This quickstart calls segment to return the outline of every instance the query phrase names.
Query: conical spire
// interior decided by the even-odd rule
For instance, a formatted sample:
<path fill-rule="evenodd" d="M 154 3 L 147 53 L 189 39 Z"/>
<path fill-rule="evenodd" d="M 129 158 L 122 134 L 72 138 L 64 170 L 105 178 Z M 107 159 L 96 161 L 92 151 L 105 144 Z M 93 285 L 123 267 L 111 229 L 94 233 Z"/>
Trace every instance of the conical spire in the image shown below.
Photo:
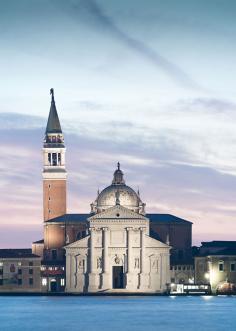
<path fill-rule="evenodd" d="M 46 134 L 51 133 L 62 133 L 62 132 L 59 119 L 56 108 L 54 97 L 54 89 L 52 88 L 50 89 L 51 99 L 51 105 L 48 120 L 46 130 Z"/>

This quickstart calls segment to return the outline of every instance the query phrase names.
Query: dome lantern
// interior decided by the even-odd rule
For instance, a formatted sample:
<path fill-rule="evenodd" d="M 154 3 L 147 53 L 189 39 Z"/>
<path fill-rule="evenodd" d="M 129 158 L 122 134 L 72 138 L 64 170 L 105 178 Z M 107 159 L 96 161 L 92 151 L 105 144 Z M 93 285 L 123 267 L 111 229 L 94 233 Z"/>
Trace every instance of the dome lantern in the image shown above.
<path fill-rule="evenodd" d="M 112 183 L 114 185 L 126 184 L 125 183 L 123 176 L 124 177 L 123 173 L 120 169 L 120 163 L 118 162 L 117 164 L 117 168 L 115 172 L 114 171 L 114 175 Z"/>

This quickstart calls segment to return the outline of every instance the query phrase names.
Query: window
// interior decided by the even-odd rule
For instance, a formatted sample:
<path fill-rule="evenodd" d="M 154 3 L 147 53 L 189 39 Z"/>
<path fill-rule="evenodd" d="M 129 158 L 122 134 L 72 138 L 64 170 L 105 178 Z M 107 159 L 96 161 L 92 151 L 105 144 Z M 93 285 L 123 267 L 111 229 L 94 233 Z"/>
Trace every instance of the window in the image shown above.
<path fill-rule="evenodd" d="M 23 264 L 20 262 L 18 262 L 18 266 L 21 266 Z"/>
<path fill-rule="evenodd" d="M 22 269 L 20 267 L 18 270 L 18 274 L 21 275 L 22 273 Z"/>
<path fill-rule="evenodd" d="M 173 270 L 173 266 L 170 266 L 170 270 Z"/>
<path fill-rule="evenodd" d="M 29 285 L 33 285 L 33 278 L 29 278 Z"/>
<path fill-rule="evenodd" d="M 3 268 L 0 268 L 0 275 L 3 275 Z"/>
<path fill-rule="evenodd" d="M 224 271 L 224 262 L 222 261 L 220 261 L 218 265 L 219 269 L 219 271 Z"/>
<path fill-rule="evenodd" d="M 29 274 L 32 275 L 33 273 L 33 269 L 30 268 L 29 270 Z"/>
<path fill-rule="evenodd" d="M 175 266 L 174 269 L 177 270 L 177 266 Z"/>
<path fill-rule="evenodd" d="M 186 266 L 183 266 L 183 270 L 186 270 Z"/>
<path fill-rule="evenodd" d="M 0 279 L 0 286 L 3 285 L 3 279 Z"/>
<path fill-rule="evenodd" d="M 61 165 L 61 153 L 58 153 L 58 164 Z"/>
<path fill-rule="evenodd" d="M 22 285 L 22 279 L 18 279 L 18 285 Z"/>
<path fill-rule="evenodd" d="M 61 286 L 65 286 L 65 279 L 63 277 L 61 280 Z"/>
<path fill-rule="evenodd" d="M 51 153 L 49 153 L 48 156 L 48 162 L 51 166 Z"/>
<path fill-rule="evenodd" d="M 236 271 L 235 264 L 235 262 L 231 262 L 230 265 L 230 271 L 232 272 Z"/>
<path fill-rule="evenodd" d="M 181 266 L 178 266 L 178 270 L 181 270 Z"/>
<path fill-rule="evenodd" d="M 55 166 L 57 165 L 57 153 L 52 153 L 52 165 Z"/>
<path fill-rule="evenodd" d="M 3 266 L 3 262 L 0 262 L 0 266 Z"/>
<path fill-rule="evenodd" d="M 29 266 L 33 266 L 33 262 L 31 260 L 29 263 Z"/>
<path fill-rule="evenodd" d="M 42 278 L 42 285 L 45 286 L 47 285 L 47 278 Z"/>

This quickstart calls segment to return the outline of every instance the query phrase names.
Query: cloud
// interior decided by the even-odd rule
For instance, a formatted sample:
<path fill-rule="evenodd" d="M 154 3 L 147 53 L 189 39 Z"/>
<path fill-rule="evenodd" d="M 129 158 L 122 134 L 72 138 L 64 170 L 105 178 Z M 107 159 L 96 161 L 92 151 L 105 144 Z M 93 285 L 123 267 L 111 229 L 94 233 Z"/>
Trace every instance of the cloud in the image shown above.
<path fill-rule="evenodd" d="M 116 40 L 122 43 L 132 51 L 139 55 L 165 73 L 173 80 L 177 83 L 185 87 L 193 89 L 202 90 L 202 88 L 183 70 L 175 64 L 170 61 L 162 55 L 142 41 L 133 37 L 120 28 L 112 18 L 105 13 L 103 9 L 96 1 L 92 0 L 80 0 L 76 1 L 69 1 L 70 5 L 73 12 L 72 16 L 74 17 L 76 12 L 78 13 L 83 7 L 92 15 L 98 26 L 99 26 L 109 33 Z"/>

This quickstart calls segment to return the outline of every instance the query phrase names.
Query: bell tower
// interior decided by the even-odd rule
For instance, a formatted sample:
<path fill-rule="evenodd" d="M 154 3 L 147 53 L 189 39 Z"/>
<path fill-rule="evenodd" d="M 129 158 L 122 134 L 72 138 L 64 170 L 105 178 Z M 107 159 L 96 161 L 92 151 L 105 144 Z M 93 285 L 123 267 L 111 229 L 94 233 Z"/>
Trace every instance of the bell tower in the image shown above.
<path fill-rule="evenodd" d="M 65 154 L 64 137 L 62 132 L 60 123 L 56 107 L 54 96 L 54 91 L 51 87 L 50 91 L 51 97 L 51 104 L 45 135 L 43 147 L 43 157 L 44 161 L 43 172 L 43 201 L 44 217 L 44 221 L 66 214 L 66 185 L 67 173 L 65 167 Z"/>

